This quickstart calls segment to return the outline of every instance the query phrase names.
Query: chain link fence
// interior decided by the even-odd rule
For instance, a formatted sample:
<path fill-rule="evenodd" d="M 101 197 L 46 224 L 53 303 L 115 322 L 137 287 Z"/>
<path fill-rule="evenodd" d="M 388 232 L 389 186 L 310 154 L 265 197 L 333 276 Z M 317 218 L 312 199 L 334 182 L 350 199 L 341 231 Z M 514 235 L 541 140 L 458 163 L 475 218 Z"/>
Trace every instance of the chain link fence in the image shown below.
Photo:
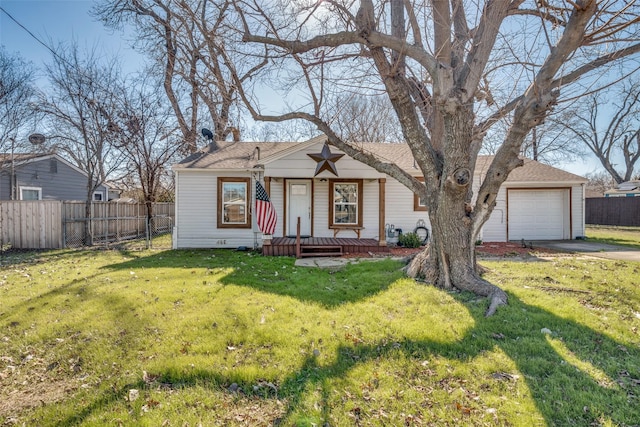
<path fill-rule="evenodd" d="M 173 204 L 155 204 L 152 210 L 162 212 L 148 217 L 146 206 L 141 204 L 115 204 L 108 202 L 98 202 L 91 205 L 91 211 L 88 218 L 85 204 L 65 203 L 65 215 L 63 221 L 63 232 L 64 246 L 69 248 L 90 247 L 100 247 L 134 249 L 168 249 L 172 248 L 173 212 Z"/>

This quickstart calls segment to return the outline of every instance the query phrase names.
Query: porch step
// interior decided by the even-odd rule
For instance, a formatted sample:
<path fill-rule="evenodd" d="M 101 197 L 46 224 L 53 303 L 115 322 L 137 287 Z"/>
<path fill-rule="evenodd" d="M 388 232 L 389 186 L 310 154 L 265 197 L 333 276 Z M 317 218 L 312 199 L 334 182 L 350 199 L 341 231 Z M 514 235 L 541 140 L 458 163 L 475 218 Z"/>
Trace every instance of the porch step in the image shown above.
<path fill-rule="evenodd" d="M 300 257 L 311 257 L 334 256 L 342 256 L 342 246 L 301 246 L 300 249 L 301 250 Z"/>

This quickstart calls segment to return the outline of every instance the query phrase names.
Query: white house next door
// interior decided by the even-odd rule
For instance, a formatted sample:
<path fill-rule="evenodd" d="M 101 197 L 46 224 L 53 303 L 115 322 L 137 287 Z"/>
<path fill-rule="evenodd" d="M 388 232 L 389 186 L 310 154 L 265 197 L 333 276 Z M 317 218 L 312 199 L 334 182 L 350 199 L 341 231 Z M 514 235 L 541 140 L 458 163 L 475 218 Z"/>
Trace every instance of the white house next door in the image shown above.
<path fill-rule="evenodd" d="M 301 236 L 311 236 L 311 180 L 287 180 L 287 202 L 288 207 L 287 218 L 287 235 L 291 236 L 295 236 L 297 229 L 297 221 L 300 217 L 300 232 Z"/>

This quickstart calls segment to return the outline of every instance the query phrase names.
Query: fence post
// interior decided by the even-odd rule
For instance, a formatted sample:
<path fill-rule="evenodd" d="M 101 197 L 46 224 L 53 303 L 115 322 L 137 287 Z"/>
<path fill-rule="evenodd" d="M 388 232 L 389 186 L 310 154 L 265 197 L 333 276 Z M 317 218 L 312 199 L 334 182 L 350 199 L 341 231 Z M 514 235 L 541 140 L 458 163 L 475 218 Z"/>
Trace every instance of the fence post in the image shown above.
<path fill-rule="evenodd" d="M 146 237 L 147 249 L 150 249 L 152 244 L 151 243 L 151 237 L 150 222 L 149 218 L 147 218 L 146 223 Z"/>

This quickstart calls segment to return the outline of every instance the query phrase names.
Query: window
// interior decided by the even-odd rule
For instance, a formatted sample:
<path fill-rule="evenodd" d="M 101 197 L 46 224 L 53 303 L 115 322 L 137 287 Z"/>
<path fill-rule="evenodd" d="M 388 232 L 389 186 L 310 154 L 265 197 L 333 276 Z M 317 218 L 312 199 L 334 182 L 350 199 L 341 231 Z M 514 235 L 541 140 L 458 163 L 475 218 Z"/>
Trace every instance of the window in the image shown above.
<path fill-rule="evenodd" d="M 414 193 L 414 211 L 427 211 L 428 209 L 426 203 L 426 201 Z M 419 177 L 418 180 L 422 182 L 424 182 L 424 178 Z"/>
<path fill-rule="evenodd" d="M 104 200 L 103 193 L 98 191 L 93 193 L 93 201 L 102 201 Z"/>
<path fill-rule="evenodd" d="M 42 189 L 38 187 L 20 187 L 20 200 L 41 200 L 42 198 Z"/>
<path fill-rule="evenodd" d="M 330 227 L 338 228 L 341 226 L 362 226 L 362 192 L 363 184 L 362 180 L 344 182 L 331 180 L 330 203 Z"/>
<path fill-rule="evenodd" d="M 250 178 L 218 178 L 218 183 L 217 187 L 218 193 L 217 201 L 218 207 L 218 215 L 217 222 L 218 228 L 251 228 L 251 218 L 249 208 L 250 182 Z"/>

